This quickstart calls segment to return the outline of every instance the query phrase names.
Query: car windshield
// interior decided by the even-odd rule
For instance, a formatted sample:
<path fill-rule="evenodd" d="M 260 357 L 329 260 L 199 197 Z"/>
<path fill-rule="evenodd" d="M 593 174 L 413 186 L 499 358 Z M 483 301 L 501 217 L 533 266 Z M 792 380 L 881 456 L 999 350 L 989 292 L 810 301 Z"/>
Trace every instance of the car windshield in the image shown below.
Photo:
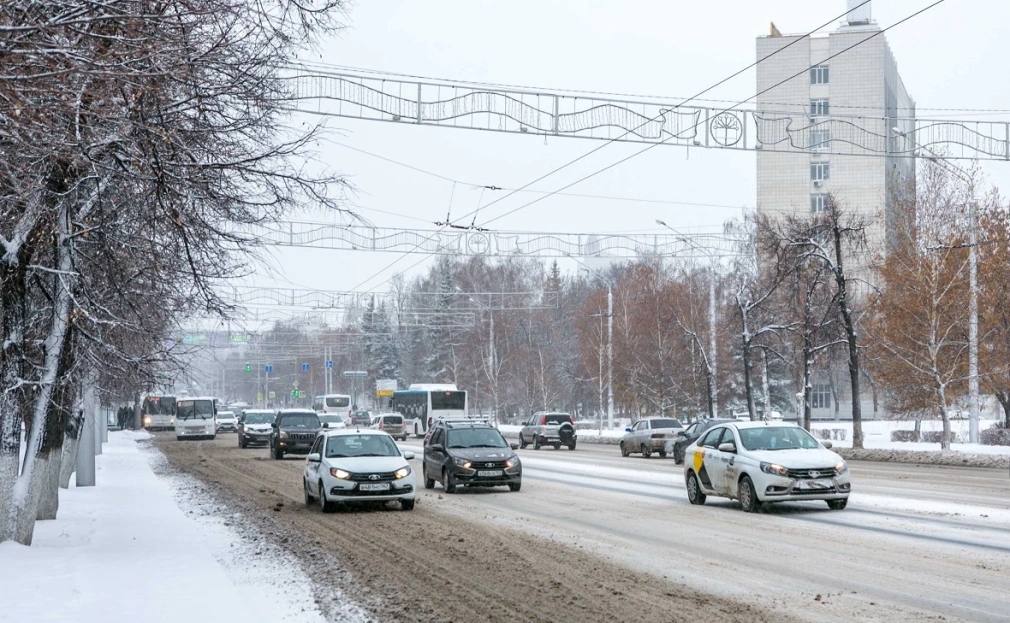
<path fill-rule="evenodd" d="M 497 430 L 489 428 L 468 428 L 464 429 L 451 429 L 448 431 L 447 444 L 448 448 L 506 448 L 507 444 L 502 436 Z"/>
<path fill-rule="evenodd" d="M 678 420 L 672 419 L 662 419 L 658 418 L 651 420 L 651 428 L 655 429 L 660 428 L 682 428 L 681 424 Z"/>
<path fill-rule="evenodd" d="M 350 404 L 350 397 L 346 396 L 331 396 L 325 398 L 326 406 L 332 408 L 348 407 Z"/>
<path fill-rule="evenodd" d="M 274 413 L 252 413 L 246 412 L 243 420 L 245 424 L 271 424 L 274 420 Z"/>
<path fill-rule="evenodd" d="M 560 424 L 572 422 L 572 417 L 567 414 L 549 414 L 545 416 L 545 424 L 550 425 L 560 425 Z"/>
<path fill-rule="evenodd" d="M 182 420 L 191 419 L 208 419 L 214 415 L 214 405 L 212 400 L 191 400 L 187 401 L 181 400 L 177 402 L 177 418 Z"/>
<path fill-rule="evenodd" d="M 283 415 L 280 421 L 280 427 L 285 428 L 291 428 L 314 429 L 320 426 L 318 417 L 314 414 L 310 413 L 304 414 L 287 414 Z"/>
<path fill-rule="evenodd" d="M 230 411 L 222 411 L 218 413 L 218 419 L 235 419 L 235 414 Z"/>
<path fill-rule="evenodd" d="M 400 452 L 391 438 L 384 434 L 378 435 L 362 434 L 358 435 L 340 435 L 327 438 L 326 446 L 326 458 L 381 456 L 400 456 Z"/>
<path fill-rule="evenodd" d="M 773 427 L 745 428 L 738 429 L 742 445 L 748 450 L 767 450 L 814 449 L 819 447 L 818 442 L 805 431 L 797 427 L 789 426 L 777 426 Z"/>

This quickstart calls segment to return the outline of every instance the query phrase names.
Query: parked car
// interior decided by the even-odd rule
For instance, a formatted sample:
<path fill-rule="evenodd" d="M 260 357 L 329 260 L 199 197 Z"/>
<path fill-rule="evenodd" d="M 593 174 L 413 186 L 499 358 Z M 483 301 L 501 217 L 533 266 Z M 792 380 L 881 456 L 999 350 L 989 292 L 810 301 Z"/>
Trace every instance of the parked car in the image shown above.
<path fill-rule="evenodd" d="M 732 419 L 700 419 L 691 424 L 685 429 L 677 433 L 667 453 L 672 453 L 676 465 L 684 464 L 684 452 L 686 448 L 708 430 L 714 426 L 725 423 L 733 422 L 738 420 Z"/>
<path fill-rule="evenodd" d="M 318 415 L 313 411 L 305 409 L 288 409 L 279 411 L 272 425 L 272 433 L 270 439 L 270 449 L 272 458 L 279 460 L 284 458 L 286 453 L 301 454 L 308 454 L 318 433 L 322 428 Z"/>
<path fill-rule="evenodd" d="M 745 512 L 758 512 L 765 503 L 801 500 L 824 500 L 832 511 L 846 508 L 851 488 L 847 464 L 840 456 L 830 450 L 830 442 L 820 442 L 797 425 L 756 421 L 726 423 L 713 427 L 686 449 L 685 481 L 689 500 L 692 504 L 704 504 L 709 495 L 738 499 Z"/>
<path fill-rule="evenodd" d="M 403 415 L 396 413 L 382 413 L 372 417 L 370 428 L 381 430 L 387 433 L 393 437 L 402 441 L 407 441 L 407 434 L 405 430 Z"/>
<path fill-rule="evenodd" d="M 238 446 L 243 449 L 251 445 L 269 445 L 272 434 L 272 425 L 276 415 L 275 410 L 261 409 L 246 409 L 239 418 L 237 428 Z"/>
<path fill-rule="evenodd" d="M 649 458 L 653 452 L 657 452 L 661 458 L 666 458 L 668 445 L 683 428 L 680 422 L 676 419 L 661 417 L 639 419 L 634 425 L 625 429 L 625 433 L 619 444 L 622 456 L 626 457 L 633 453 L 641 453 L 644 458 Z"/>
<path fill-rule="evenodd" d="M 511 491 L 520 492 L 522 477 L 522 463 L 514 451 L 519 445 L 508 443 L 499 431 L 488 423 L 440 420 L 435 422 L 425 439 L 422 463 L 422 476 L 425 488 L 432 489 L 438 479 L 446 493 L 453 493 L 458 486 L 479 487 L 508 486 Z"/>
<path fill-rule="evenodd" d="M 308 453 L 303 475 L 303 488 L 306 507 L 317 501 L 323 512 L 332 512 L 338 504 L 398 501 L 403 510 L 412 510 L 415 502 L 416 482 L 409 461 L 415 457 L 409 452 L 401 452 L 391 437 L 382 431 L 342 429 L 324 431 L 316 437 Z"/>
<path fill-rule="evenodd" d="M 218 411 L 216 420 L 217 432 L 219 433 L 224 431 L 231 432 L 236 432 L 237 429 L 238 419 L 236 415 L 233 411 Z"/>
<path fill-rule="evenodd" d="M 571 450 L 575 450 L 577 443 L 577 434 L 573 417 L 566 413 L 539 412 L 534 414 L 522 427 L 519 434 L 519 447 L 524 448 L 531 443 L 537 451 L 543 445 L 551 445 L 558 450 L 563 444 Z"/>

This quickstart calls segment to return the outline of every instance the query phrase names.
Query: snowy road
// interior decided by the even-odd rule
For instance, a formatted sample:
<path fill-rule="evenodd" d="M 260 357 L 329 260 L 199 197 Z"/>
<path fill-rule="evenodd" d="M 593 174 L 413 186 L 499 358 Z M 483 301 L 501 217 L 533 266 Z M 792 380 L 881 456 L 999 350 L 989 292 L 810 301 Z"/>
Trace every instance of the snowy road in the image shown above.
<path fill-rule="evenodd" d="M 1010 621 L 1007 592 L 1010 569 L 1010 478 L 1001 470 L 852 463 L 855 490 L 848 510 L 834 513 L 818 502 L 778 505 L 762 515 L 745 514 L 733 503 L 716 500 L 701 508 L 687 504 L 680 469 L 669 460 L 620 457 L 615 446 L 584 444 L 577 451 L 522 450 L 526 482 L 521 493 L 475 491 L 445 496 L 439 488 L 425 493 L 415 514 L 388 513 L 409 535 L 433 518 L 441 525 L 454 525 L 446 516 L 458 518 L 460 531 L 473 539 L 475 527 L 501 526 L 500 535 L 543 537 L 555 542 L 545 556 L 522 554 L 524 567 L 535 576 L 556 577 L 558 560 L 573 552 L 653 575 L 675 593 L 685 587 L 755 606 L 762 614 L 750 620 L 780 620 L 789 614 L 803 620 L 923 620 Z M 238 450 L 225 446 L 231 439 L 210 444 L 183 444 L 164 439 L 159 445 L 168 455 L 201 447 L 200 476 L 207 477 L 206 466 L 217 461 L 224 469 L 209 476 L 222 483 L 258 475 L 272 487 L 278 475 L 289 474 L 295 497 L 302 460 L 294 459 L 280 463 L 262 460 L 266 450 Z M 628 596 L 594 593 L 585 598 L 610 602 L 600 612 L 627 607 Z M 563 573 L 578 575 L 588 563 L 574 564 Z M 600 569 L 600 577 L 617 586 L 614 573 Z M 402 447 L 420 451 L 419 443 L 405 443 Z M 334 522 L 347 522 L 353 515 L 335 517 Z M 439 557 L 440 551 L 429 548 L 426 555 Z"/>

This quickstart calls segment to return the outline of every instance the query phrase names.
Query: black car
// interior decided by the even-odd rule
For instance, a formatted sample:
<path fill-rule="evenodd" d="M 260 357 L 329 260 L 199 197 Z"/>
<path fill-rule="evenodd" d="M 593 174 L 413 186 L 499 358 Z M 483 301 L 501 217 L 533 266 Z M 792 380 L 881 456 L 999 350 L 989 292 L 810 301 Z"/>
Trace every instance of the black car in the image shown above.
<path fill-rule="evenodd" d="M 700 419 L 691 424 L 685 429 L 677 433 L 673 445 L 672 450 L 675 464 L 683 464 L 685 455 L 685 449 L 706 431 L 716 425 L 736 421 L 732 419 L 720 419 Z"/>
<path fill-rule="evenodd" d="M 425 488 L 432 489 L 438 479 L 446 493 L 453 493 L 458 486 L 479 487 L 508 486 L 512 492 L 521 490 L 522 468 L 520 459 L 514 452 L 519 444 L 509 444 L 497 429 L 485 423 L 440 421 L 434 424 L 425 439 L 422 463 L 422 476 Z"/>
<path fill-rule="evenodd" d="M 271 456 L 275 459 L 283 459 L 286 453 L 301 454 L 308 454 L 318 433 L 322 428 L 318 415 L 314 411 L 303 409 L 291 409 L 279 411 L 273 423 L 270 444 Z"/>

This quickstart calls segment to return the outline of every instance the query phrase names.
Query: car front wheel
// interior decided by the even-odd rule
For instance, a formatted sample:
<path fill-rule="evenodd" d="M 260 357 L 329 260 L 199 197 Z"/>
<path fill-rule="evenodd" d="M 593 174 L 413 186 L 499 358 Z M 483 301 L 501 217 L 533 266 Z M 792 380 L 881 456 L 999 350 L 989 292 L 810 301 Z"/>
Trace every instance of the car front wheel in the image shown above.
<path fill-rule="evenodd" d="M 686 485 L 689 501 L 691 504 L 698 505 L 703 505 L 708 497 L 702 492 L 696 474 L 693 471 L 688 473 Z"/>
<path fill-rule="evenodd" d="M 303 479 L 304 499 L 305 506 L 307 507 L 311 506 L 314 501 L 314 499 L 310 492 L 309 487 L 307 481 Z"/>
<path fill-rule="evenodd" d="M 630 452 L 626 447 L 623 441 L 620 444 L 620 449 L 622 457 L 626 457 L 630 456 Z"/>
<path fill-rule="evenodd" d="M 646 444 L 642 444 L 640 447 L 641 455 L 642 453 L 643 458 L 650 458 L 651 456 L 651 448 L 649 448 Z"/>
<path fill-rule="evenodd" d="M 519 443 L 520 449 L 522 449 L 526 448 L 528 444 L 522 434 L 521 432 L 519 435 Z"/>
<path fill-rule="evenodd" d="M 318 484 L 319 494 L 319 504 L 321 512 L 326 513 L 332 513 L 335 509 L 335 504 L 327 499 L 324 483 L 321 479 Z"/>
<path fill-rule="evenodd" d="M 511 492 L 519 492 L 521 489 L 521 482 L 516 482 L 518 483 L 509 483 L 508 486 Z"/>
<path fill-rule="evenodd" d="M 454 493 L 456 489 L 455 479 L 453 474 L 447 469 L 443 469 L 442 478 L 442 486 L 446 493 Z"/>
<path fill-rule="evenodd" d="M 741 479 L 739 485 L 738 498 L 742 507 L 745 512 L 753 513 L 761 510 L 762 504 L 758 498 L 753 484 L 749 476 L 745 475 Z"/>
<path fill-rule="evenodd" d="M 415 499 L 402 499 L 400 502 L 401 506 L 401 510 L 408 511 L 414 510 L 415 503 Z"/>
<path fill-rule="evenodd" d="M 422 471 L 424 488 L 429 489 L 433 489 L 435 485 L 435 480 L 428 477 L 426 465 L 422 467 Z"/>
<path fill-rule="evenodd" d="M 842 510 L 846 508 L 847 504 L 847 498 L 842 499 L 838 499 L 828 500 L 826 502 L 830 510 Z"/>

